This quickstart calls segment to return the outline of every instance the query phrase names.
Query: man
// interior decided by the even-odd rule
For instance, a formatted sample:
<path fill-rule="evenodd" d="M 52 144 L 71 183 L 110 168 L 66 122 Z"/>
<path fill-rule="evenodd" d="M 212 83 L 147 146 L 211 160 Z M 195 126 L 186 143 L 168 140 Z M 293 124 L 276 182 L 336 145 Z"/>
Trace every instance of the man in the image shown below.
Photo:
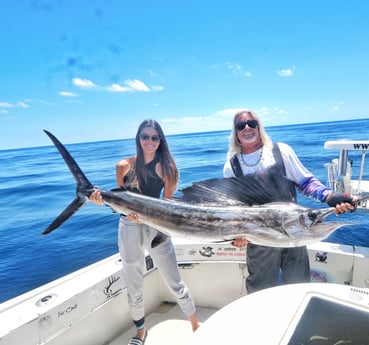
<path fill-rule="evenodd" d="M 300 190 L 303 194 L 321 202 L 327 202 L 329 206 L 335 207 L 335 213 L 340 214 L 355 209 L 354 200 L 345 194 L 334 192 L 315 178 L 309 170 L 304 167 L 291 147 L 283 143 L 273 144 L 266 132 L 257 113 L 247 110 L 243 110 L 235 114 L 227 159 L 223 171 L 224 177 L 238 177 L 250 174 L 271 174 L 278 183 L 278 186 L 269 186 L 278 190 L 281 195 L 280 200 L 286 201 L 286 195 L 288 200 L 296 202 L 296 188 Z M 246 280 L 246 286 L 248 293 L 278 285 L 279 273 L 282 272 L 282 281 L 287 283 L 310 282 L 310 271 L 309 260 L 306 247 L 282 248 L 275 248 L 257 245 L 250 243 L 244 238 L 238 238 L 232 243 L 239 248 L 247 245 L 247 264 L 249 275 Z"/>

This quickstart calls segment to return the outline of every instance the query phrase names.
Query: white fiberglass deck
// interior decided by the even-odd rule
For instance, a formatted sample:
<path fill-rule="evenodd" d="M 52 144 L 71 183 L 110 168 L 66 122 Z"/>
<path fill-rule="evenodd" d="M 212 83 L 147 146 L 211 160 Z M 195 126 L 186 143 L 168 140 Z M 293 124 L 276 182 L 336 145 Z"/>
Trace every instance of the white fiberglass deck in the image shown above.
<path fill-rule="evenodd" d="M 155 311 L 146 317 L 146 325 L 149 330 L 147 339 L 144 345 L 184 345 L 189 342 L 193 333 L 189 321 L 186 320 L 178 305 L 174 304 L 163 304 Z M 129 330 L 125 332 L 113 341 L 105 345 L 117 345 L 128 344 L 130 338 L 136 334 L 136 329 L 133 325 Z M 217 311 L 217 309 L 197 307 L 197 313 L 198 319 L 201 325 L 212 315 Z"/>

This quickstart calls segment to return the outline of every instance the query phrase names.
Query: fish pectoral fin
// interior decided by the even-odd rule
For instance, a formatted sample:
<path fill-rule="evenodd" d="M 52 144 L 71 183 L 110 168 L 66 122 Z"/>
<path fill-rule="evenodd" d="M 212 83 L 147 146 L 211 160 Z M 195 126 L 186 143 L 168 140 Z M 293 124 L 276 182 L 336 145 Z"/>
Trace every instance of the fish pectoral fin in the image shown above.
<path fill-rule="evenodd" d="M 290 218 L 286 217 L 285 216 L 282 220 L 282 223 L 280 227 L 278 227 L 278 231 L 282 234 L 289 237 L 290 238 L 294 239 L 294 233 L 295 233 L 301 230 L 300 229 L 298 225 L 299 220 L 291 220 Z"/>
<path fill-rule="evenodd" d="M 77 196 L 63 211 L 48 227 L 48 228 L 41 233 L 41 235 L 45 235 L 51 232 L 57 228 L 67 220 L 85 204 L 88 200 L 88 198 L 86 197 Z"/>

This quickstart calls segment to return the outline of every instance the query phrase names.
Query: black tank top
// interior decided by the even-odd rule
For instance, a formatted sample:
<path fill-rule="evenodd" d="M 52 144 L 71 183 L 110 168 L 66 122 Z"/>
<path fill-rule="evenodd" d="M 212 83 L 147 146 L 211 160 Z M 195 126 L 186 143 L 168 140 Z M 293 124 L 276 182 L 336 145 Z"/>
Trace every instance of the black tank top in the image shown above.
<path fill-rule="evenodd" d="M 159 198 L 162 190 L 164 186 L 164 182 L 157 174 L 155 169 L 156 165 L 159 161 L 155 158 L 154 160 L 149 163 L 145 165 L 146 169 L 149 171 L 149 175 L 146 180 L 147 181 L 142 181 L 141 186 L 141 190 L 142 194 L 153 197 Z"/>
<path fill-rule="evenodd" d="M 151 162 L 145 165 L 145 167 L 148 171 L 148 175 L 145 181 L 140 182 L 140 193 L 144 195 L 152 197 L 159 198 L 162 190 L 164 186 L 164 182 L 157 174 L 155 168 L 159 160 L 156 156 Z M 124 177 L 124 185 L 132 183 L 134 179 L 133 173 L 134 169 L 131 169 L 129 173 Z M 137 190 L 134 191 L 137 192 Z"/>

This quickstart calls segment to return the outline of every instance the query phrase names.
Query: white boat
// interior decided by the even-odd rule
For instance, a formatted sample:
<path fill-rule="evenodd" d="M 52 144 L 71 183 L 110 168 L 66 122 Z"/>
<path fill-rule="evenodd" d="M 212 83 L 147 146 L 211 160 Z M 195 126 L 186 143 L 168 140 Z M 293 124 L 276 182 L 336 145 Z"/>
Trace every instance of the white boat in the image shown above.
<path fill-rule="evenodd" d="M 253 344 L 279 344 L 285 334 L 276 325 L 276 320 L 286 326 L 283 330 L 287 331 L 289 326 L 295 322 L 293 317 L 307 296 L 316 294 L 336 301 L 340 304 L 365 310 L 366 319 L 369 325 L 369 248 L 348 246 L 323 242 L 308 246 L 312 273 L 312 284 L 299 284 L 264 290 L 247 296 L 245 289 L 245 279 L 247 272 L 245 261 L 245 251 L 228 245 L 176 243 L 176 251 L 181 274 L 191 290 L 197 305 L 198 318 L 202 324 L 198 331 L 192 334 L 190 326 L 169 293 L 150 257 L 146 256 L 145 297 L 149 334 L 146 345 L 162 344 L 223 344 L 226 339 L 231 343 L 236 341 L 235 337 L 245 336 Z M 121 270 L 121 263 L 117 254 L 1 304 L 0 309 L 0 345 L 63 344 L 84 345 L 107 345 L 126 344 L 135 333 L 128 309 L 126 290 Z M 258 310 L 247 307 L 247 303 L 253 304 L 259 294 L 263 295 L 262 302 L 257 304 Z M 275 294 L 277 289 L 282 289 L 282 295 Z M 267 325 L 267 330 L 259 331 Z M 270 342 L 271 335 L 275 342 Z M 224 324 L 216 326 L 220 321 Z"/>
<path fill-rule="evenodd" d="M 308 246 L 311 269 L 312 283 L 280 286 L 247 295 L 244 284 L 247 273 L 245 249 L 239 249 L 228 244 L 192 243 L 174 239 L 177 257 L 181 274 L 193 294 L 201 327 L 193 334 L 189 324 L 169 293 L 150 257 L 146 255 L 145 292 L 146 322 L 148 329 L 147 345 L 179 345 L 245 343 L 256 345 L 291 344 L 314 344 L 313 340 L 326 340 L 325 344 L 369 344 L 369 248 L 320 242 Z M 135 335 L 135 329 L 129 313 L 126 290 L 118 254 L 112 256 L 1 304 L 0 309 L 0 345 L 34 345 L 38 344 L 59 345 L 108 345 L 127 344 L 130 338 Z M 333 188 L 358 195 L 364 195 L 369 192 L 361 173 L 358 180 L 351 180 L 352 174 L 347 152 L 351 148 L 358 149 L 353 142 L 327 142 L 325 148 L 340 150 L 341 160 L 334 161 L 328 168 Z M 356 142 L 365 151 L 369 142 Z M 314 324 L 313 320 L 319 320 L 319 324 Z"/>

